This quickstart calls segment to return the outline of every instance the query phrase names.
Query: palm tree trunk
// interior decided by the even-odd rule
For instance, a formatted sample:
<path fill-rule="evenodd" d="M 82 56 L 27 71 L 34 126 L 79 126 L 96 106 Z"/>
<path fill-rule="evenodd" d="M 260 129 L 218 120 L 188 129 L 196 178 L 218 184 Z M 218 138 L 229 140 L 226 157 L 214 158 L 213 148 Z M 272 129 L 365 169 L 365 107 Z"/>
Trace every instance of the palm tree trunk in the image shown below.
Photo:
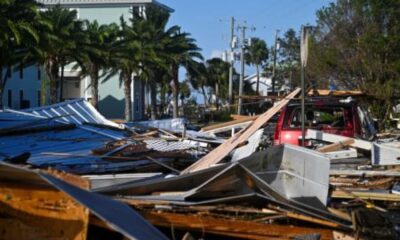
<path fill-rule="evenodd" d="M 218 81 L 215 85 L 215 91 L 216 105 L 216 109 L 219 110 L 219 86 Z"/>
<path fill-rule="evenodd" d="M 63 91 L 64 75 L 64 69 L 65 67 L 63 62 L 61 68 L 60 84 L 59 98 L 58 102 L 62 102 L 63 100 Z"/>
<path fill-rule="evenodd" d="M 154 83 L 152 84 L 150 84 L 150 89 L 151 105 L 151 118 L 152 120 L 156 120 L 157 118 L 157 108 L 156 95 L 157 97 L 156 84 Z"/>
<path fill-rule="evenodd" d="M 204 86 L 201 86 L 202 93 L 204 100 L 204 104 L 206 108 L 207 106 L 208 100 L 205 89 L 204 90 Z"/>
<path fill-rule="evenodd" d="M 179 116 L 179 109 L 178 105 L 179 93 L 179 87 L 178 70 L 178 66 L 175 65 L 175 63 L 172 67 L 173 77 L 173 84 L 172 88 L 173 98 L 173 118 L 178 118 Z"/>
<path fill-rule="evenodd" d="M 259 66 L 257 63 L 256 68 L 256 72 L 257 76 L 256 74 L 257 79 L 256 88 L 256 95 L 259 95 L 259 82 L 260 78 L 259 73 Z"/>
<path fill-rule="evenodd" d="M 166 100 L 167 96 L 166 98 L 167 91 L 165 91 L 165 87 L 164 85 L 163 87 L 164 83 L 160 83 L 163 85 L 161 85 L 160 94 L 160 111 L 161 115 L 164 114 L 166 102 Z"/>
<path fill-rule="evenodd" d="M 93 108 L 98 109 L 98 103 L 99 99 L 98 92 L 98 83 L 99 85 L 98 72 L 97 67 L 94 67 L 94 68 L 91 74 L 90 73 L 91 83 L 91 93 L 92 97 L 91 100 L 91 104 L 95 107 Z"/>
<path fill-rule="evenodd" d="M 2 82 L 1 81 L 0 92 L 0 109 L 4 109 L 3 98 L 5 88 L 7 80 L 7 77 L 9 69 L 6 72 L 4 76 L 3 75 L 3 67 L 0 67 L 0 75 Z"/>
<path fill-rule="evenodd" d="M 53 59 L 50 59 L 45 62 L 45 69 L 47 74 L 49 78 L 50 92 L 50 104 L 54 104 L 56 103 L 58 98 L 57 99 L 58 94 L 57 90 L 57 83 L 58 69 L 59 71 L 58 66 Z"/>
<path fill-rule="evenodd" d="M 122 74 L 124 86 L 125 104 L 125 120 L 128 121 L 132 121 L 132 105 L 131 86 L 132 81 L 131 74 L 128 72 L 123 72 Z"/>

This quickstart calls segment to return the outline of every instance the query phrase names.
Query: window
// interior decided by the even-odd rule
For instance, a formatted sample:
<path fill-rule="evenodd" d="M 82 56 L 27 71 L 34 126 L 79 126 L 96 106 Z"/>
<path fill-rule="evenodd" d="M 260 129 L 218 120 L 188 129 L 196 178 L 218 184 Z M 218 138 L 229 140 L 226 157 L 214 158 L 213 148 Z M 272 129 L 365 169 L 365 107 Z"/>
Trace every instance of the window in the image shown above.
<path fill-rule="evenodd" d="M 8 91 L 8 107 L 11 108 L 12 108 L 12 91 L 10 88 Z"/>
<path fill-rule="evenodd" d="M 305 128 L 319 128 L 325 126 L 323 125 L 328 125 L 333 128 L 344 128 L 345 126 L 346 113 L 347 113 L 346 109 L 340 107 L 320 108 L 314 108 L 306 107 L 305 112 Z M 291 113 L 287 115 L 284 126 L 287 128 L 301 128 L 301 109 L 302 108 L 298 107 L 293 109 Z"/>
<path fill-rule="evenodd" d="M 40 82 L 41 78 L 41 72 L 40 67 L 38 67 L 37 72 L 37 78 Z"/>

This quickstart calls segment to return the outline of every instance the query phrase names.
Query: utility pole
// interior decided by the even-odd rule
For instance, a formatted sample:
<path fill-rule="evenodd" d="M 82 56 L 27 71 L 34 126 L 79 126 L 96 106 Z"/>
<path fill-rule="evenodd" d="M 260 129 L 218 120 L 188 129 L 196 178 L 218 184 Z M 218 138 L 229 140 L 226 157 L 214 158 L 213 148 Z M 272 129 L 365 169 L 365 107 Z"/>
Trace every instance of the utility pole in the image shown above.
<path fill-rule="evenodd" d="M 301 96 L 301 123 L 302 139 L 301 143 L 304 148 L 305 145 L 305 81 L 304 77 L 305 73 L 305 69 L 307 64 L 308 54 L 308 32 L 310 27 L 309 26 L 305 26 L 303 25 L 301 29 L 301 42 L 300 46 L 301 58 L 301 89 L 302 87 Z"/>
<path fill-rule="evenodd" d="M 234 31 L 235 21 L 234 17 L 231 17 L 231 29 L 230 48 L 230 54 L 229 58 L 230 62 L 229 77 L 229 103 L 232 104 L 233 102 L 233 80 L 234 62 L 234 47 L 235 49 L 234 42 Z"/>
<path fill-rule="evenodd" d="M 241 67 L 240 78 L 239 87 L 238 110 L 237 114 L 240 115 L 241 115 L 242 107 L 242 103 L 243 87 L 245 66 L 244 55 L 246 45 L 245 42 L 245 32 L 248 26 L 242 25 L 238 27 L 241 31 L 241 55 L 240 53 Z"/>
<path fill-rule="evenodd" d="M 275 95 L 275 90 L 276 76 L 275 78 L 276 74 L 276 68 L 277 52 L 277 44 L 278 44 L 277 42 L 279 30 L 276 30 L 275 35 L 274 51 L 273 66 L 272 83 L 272 95 Z"/>

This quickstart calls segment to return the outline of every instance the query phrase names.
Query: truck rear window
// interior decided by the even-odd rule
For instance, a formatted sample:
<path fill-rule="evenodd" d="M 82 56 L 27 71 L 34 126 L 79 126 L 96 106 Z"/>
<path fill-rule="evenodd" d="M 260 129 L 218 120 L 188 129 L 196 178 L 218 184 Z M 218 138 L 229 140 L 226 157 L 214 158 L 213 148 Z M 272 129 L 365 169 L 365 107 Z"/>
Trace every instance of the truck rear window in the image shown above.
<path fill-rule="evenodd" d="M 338 128 L 336 129 L 345 128 L 346 124 L 346 119 L 349 119 L 346 115 L 346 110 L 341 107 L 318 108 L 314 107 L 306 107 L 305 112 L 305 128 L 317 128 L 325 126 L 323 125 L 328 125 L 332 128 Z M 293 107 L 288 109 L 285 119 L 284 124 L 284 128 L 288 129 L 293 128 L 291 129 L 296 129 L 301 128 L 301 107 Z"/>

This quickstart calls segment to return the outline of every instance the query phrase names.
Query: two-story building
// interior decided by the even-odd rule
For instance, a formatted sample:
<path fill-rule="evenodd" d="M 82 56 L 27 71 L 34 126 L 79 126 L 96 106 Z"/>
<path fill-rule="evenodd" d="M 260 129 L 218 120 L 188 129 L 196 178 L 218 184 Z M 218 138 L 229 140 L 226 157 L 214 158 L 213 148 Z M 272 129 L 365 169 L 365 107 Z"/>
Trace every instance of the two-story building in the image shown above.
<path fill-rule="evenodd" d="M 79 19 L 96 20 L 101 24 L 118 23 L 121 16 L 128 20 L 131 15 L 131 10 L 136 7 L 143 11 L 150 5 L 159 7 L 172 13 L 172 9 L 155 0 L 37 0 L 45 9 L 57 5 L 67 8 L 76 10 Z M 5 87 L 3 98 L 3 102 L 6 107 L 17 109 L 35 107 L 42 105 L 41 96 L 42 95 L 41 82 L 47 77 L 41 66 L 31 66 L 11 73 Z M 104 82 L 100 79 L 99 90 L 99 109 L 102 114 L 109 118 L 124 118 L 124 98 L 123 85 L 119 85 L 119 76 L 116 75 Z M 79 77 L 79 70 L 72 70 L 72 64 L 65 68 L 64 73 L 63 95 L 64 99 L 83 98 L 88 100 L 91 98 L 90 83 L 90 77 Z M 134 119 L 139 120 L 143 118 L 144 108 L 144 97 L 145 91 L 143 86 L 140 81 L 133 80 L 132 83 L 132 104 Z"/>

